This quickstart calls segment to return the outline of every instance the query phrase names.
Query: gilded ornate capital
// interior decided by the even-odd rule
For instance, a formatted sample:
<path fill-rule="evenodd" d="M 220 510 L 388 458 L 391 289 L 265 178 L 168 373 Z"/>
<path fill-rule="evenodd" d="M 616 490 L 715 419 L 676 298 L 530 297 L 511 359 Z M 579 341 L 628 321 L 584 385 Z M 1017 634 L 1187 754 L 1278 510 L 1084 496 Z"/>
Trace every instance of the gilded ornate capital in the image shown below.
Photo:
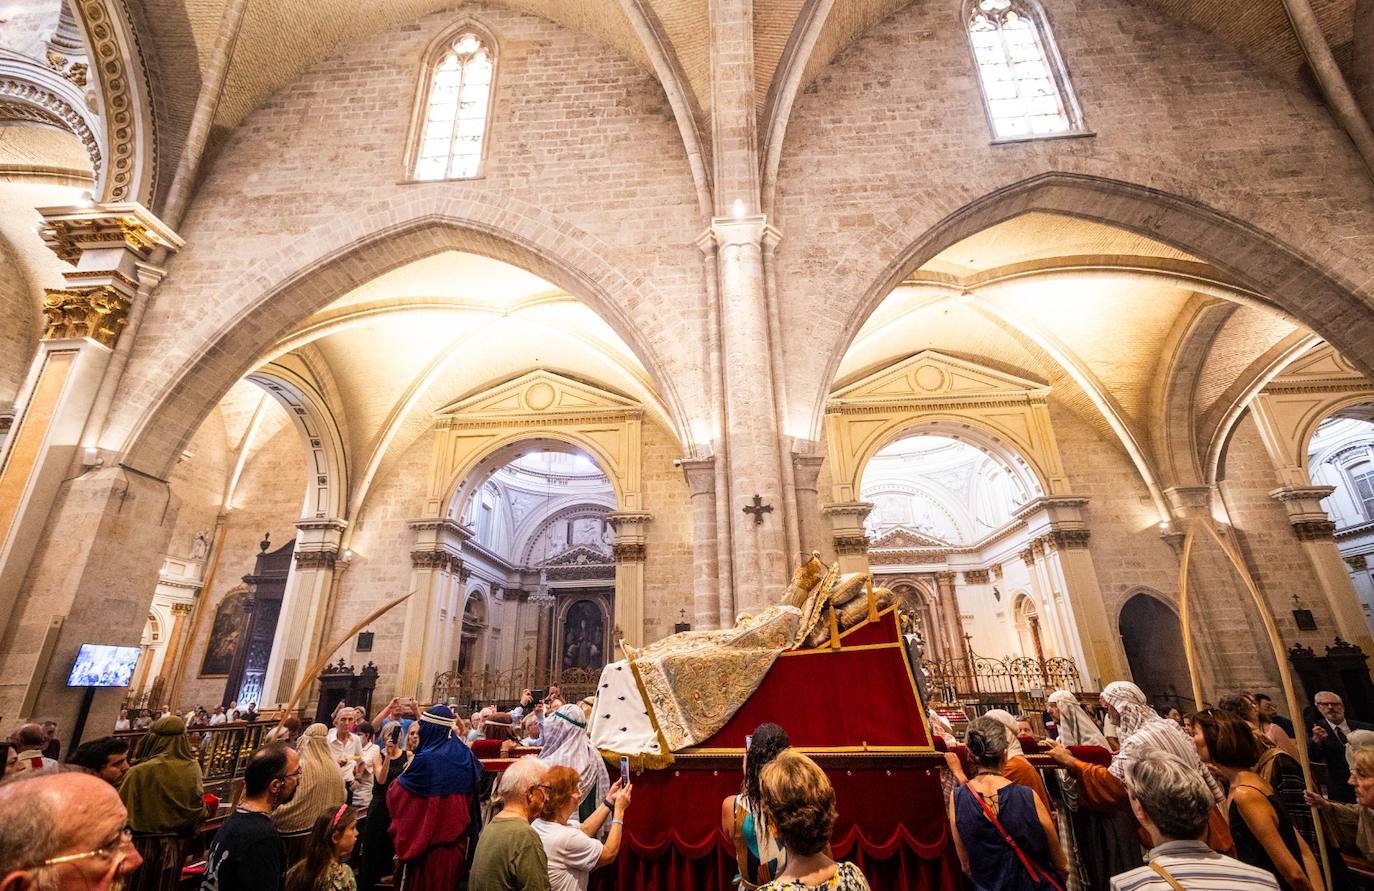
<path fill-rule="evenodd" d="M 935 573 L 935 577 L 938 583 L 941 583 L 952 586 L 956 579 L 956 573 L 952 571 L 943 571 Z"/>
<path fill-rule="evenodd" d="M 173 616 L 183 615 L 190 615 L 194 604 L 189 603 L 181 603 L 179 602 L 171 604 L 170 609 Z"/>
<path fill-rule="evenodd" d="M 985 569 L 975 569 L 973 570 L 964 570 L 963 575 L 966 584 L 986 584 L 990 582 L 991 574 L 989 570 Z"/>
<path fill-rule="evenodd" d="M 838 555 L 847 556 L 867 554 L 870 542 L 866 534 L 836 534 L 833 538 L 833 544 Z"/>
<path fill-rule="evenodd" d="M 1334 539 L 1336 525 L 1328 520 L 1303 520 L 1291 524 L 1295 536 L 1301 541 L 1314 541 Z"/>
<path fill-rule="evenodd" d="M 47 289 L 43 302 L 45 325 L 43 339 L 89 338 L 113 348 L 127 322 L 129 300 L 111 285 L 101 285 L 86 289 Z"/>
<path fill-rule="evenodd" d="M 1033 565 L 1037 556 L 1034 547 L 1028 547 L 1020 551 L 1018 555 L 1027 566 Z"/>
<path fill-rule="evenodd" d="M 1365 555 L 1356 555 L 1345 558 L 1348 565 L 1355 570 L 1365 570 L 1367 567 L 1367 561 Z"/>
<path fill-rule="evenodd" d="M 1090 531 L 1086 529 L 1055 529 L 1036 538 L 1032 543 L 1032 547 L 1037 547 L 1045 549 L 1053 548 L 1058 550 L 1074 548 L 1087 548 L 1090 537 Z"/>
<path fill-rule="evenodd" d="M 612 553 L 616 562 L 643 562 L 646 558 L 646 545 L 641 542 L 631 542 L 629 543 L 615 543 L 612 548 Z"/>
<path fill-rule="evenodd" d="M 1000 581 L 1003 577 L 1004 572 L 1001 564 L 993 564 L 991 568 L 991 574 L 994 579 Z"/>

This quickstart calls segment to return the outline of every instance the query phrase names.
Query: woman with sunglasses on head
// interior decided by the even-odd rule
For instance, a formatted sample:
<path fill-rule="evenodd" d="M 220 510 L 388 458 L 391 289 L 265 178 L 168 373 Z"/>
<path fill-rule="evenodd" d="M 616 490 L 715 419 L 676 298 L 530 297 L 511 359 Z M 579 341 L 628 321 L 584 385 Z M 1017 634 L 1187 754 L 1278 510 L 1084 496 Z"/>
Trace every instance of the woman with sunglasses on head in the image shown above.
<path fill-rule="evenodd" d="M 345 862 L 353 850 L 358 835 L 356 813 L 348 804 L 325 810 L 316 819 L 310 835 L 305 858 L 290 868 L 286 877 L 286 891 L 356 891 L 357 886 L 353 870 Z"/>
<path fill-rule="evenodd" d="M 1315 858 L 1289 819 L 1275 790 L 1256 773 L 1254 768 L 1261 754 L 1252 728 L 1233 714 L 1217 709 L 1207 709 L 1192 716 L 1194 742 L 1199 756 L 1205 763 L 1215 766 L 1228 785 L 1226 807 L 1236 851 L 1236 859 L 1271 872 L 1285 891 L 1321 891 L 1325 887 Z"/>

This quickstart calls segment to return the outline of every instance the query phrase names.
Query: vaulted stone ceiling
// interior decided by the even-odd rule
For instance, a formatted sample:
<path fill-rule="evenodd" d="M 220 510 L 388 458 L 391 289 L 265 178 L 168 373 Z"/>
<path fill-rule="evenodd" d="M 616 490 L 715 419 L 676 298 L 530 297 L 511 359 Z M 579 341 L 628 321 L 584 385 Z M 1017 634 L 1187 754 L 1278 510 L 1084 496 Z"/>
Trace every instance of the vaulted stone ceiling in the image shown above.
<path fill-rule="evenodd" d="M 255 0 L 248 7 L 215 124 L 221 136 L 236 127 L 253 109 L 308 68 L 353 45 L 428 14 L 442 10 L 481 12 L 482 3 L 455 3 L 451 0 L 393 0 L 380 4 L 359 0 Z M 652 60 L 661 50 L 684 81 L 682 86 L 699 114 L 710 107 L 709 0 L 488 0 L 494 4 L 537 15 L 607 44 L 647 70 L 663 76 Z M 754 0 L 754 40 L 757 97 L 761 127 L 770 90 L 780 72 L 801 66 L 800 86 L 805 87 L 847 45 L 882 19 L 913 3 L 907 0 Z M 225 0 L 147 0 L 141 5 L 145 47 L 155 69 L 168 149 L 173 154 L 190 119 L 201 77 L 210 59 Z M 1304 56 L 1287 20 L 1281 0 L 1142 0 L 1167 16 L 1212 33 L 1278 77 L 1296 85 L 1304 83 Z M 1339 59 L 1352 40 L 1355 0 L 1313 0 L 1313 6 Z M 812 33 L 814 44 L 805 59 L 788 60 L 803 33 Z M 642 36 L 650 33 L 657 46 L 646 48 Z M 1052 15 L 1071 14 L 1072 6 L 1051 10 Z M 937 0 L 949 4 L 954 15 L 960 0 Z"/>

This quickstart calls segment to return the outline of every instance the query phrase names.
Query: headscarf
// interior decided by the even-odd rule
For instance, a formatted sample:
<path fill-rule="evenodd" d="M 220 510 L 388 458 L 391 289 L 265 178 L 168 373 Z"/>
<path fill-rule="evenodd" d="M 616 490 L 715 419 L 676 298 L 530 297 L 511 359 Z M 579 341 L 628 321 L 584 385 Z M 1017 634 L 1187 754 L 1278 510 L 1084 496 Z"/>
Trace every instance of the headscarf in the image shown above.
<path fill-rule="evenodd" d="M 1019 740 L 1019 736 L 1017 732 L 1015 718 L 1008 712 L 1002 709 L 993 709 L 984 713 L 984 717 L 994 718 L 1006 728 L 1008 737 L 1007 757 L 1025 756 Z"/>
<path fill-rule="evenodd" d="M 480 764 L 466 744 L 455 736 L 454 713 L 445 705 L 435 705 L 426 710 L 419 719 L 419 742 L 411 763 L 396 780 L 406 791 L 421 797 L 436 797 L 457 794 L 471 794 L 477 787 L 481 771 Z"/>
<path fill-rule="evenodd" d="M 543 748 L 538 760 L 551 767 L 558 765 L 567 766 L 577 770 L 579 775 L 580 802 L 594 792 L 596 797 L 591 800 L 598 802 L 604 800 L 609 790 L 609 779 L 606 765 L 598 750 L 591 742 L 581 707 L 575 704 L 565 704 L 545 719 L 543 734 Z"/>
<path fill-rule="evenodd" d="M 1129 767 L 1148 752 L 1164 751 L 1181 759 L 1200 774 L 1212 792 L 1215 802 L 1220 803 L 1225 797 L 1216 779 L 1202 763 L 1193 742 L 1178 724 L 1161 716 L 1148 705 L 1145 695 L 1135 684 L 1125 681 L 1117 681 L 1110 684 L 1102 691 L 1101 698 L 1112 706 L 1118 713 L 1121 748 L 1115 755 L 1109 768 L 1110 773 L 1124 782 Z"/>
<path fill-rule="evenodd" d="M 346 789 L 337 764 L 328 745 L 327 737 L 328 729 L 324 724 L 316 723 L 310 725 L 298 740 L 296 747 L 300 756 L 301 776 L 297 791 L 291 800 L 280 805 L 271 815 L 275 827 L 284 834 L 297 834 L 310 829 L 322 811 L 342 805 L 346 799 Z"/>
<path fill-rule="evenodd" d="M 196 825 L 205 814 L 201 769 L 191 750 L 183 720 L 177 717 L 164 717 L 155 722 L 135 747 L 137 763 L 125 776 L 119 788 L 119 795 L 128 811 L 130 828 L 139 833 L 159 833 L 182 832 Z"/>
<path fill-rule="evenodd" d="M 1349 767 L 1354 770 L 1356 760 L 1361 751 L 1374 747 L 1374 731 L 1366 730 L 1354 730 L 1347 736 L 1346 756 Z"/>
<path fill-rule="evenodd" d="M 1065 746 L 1098 746 L 1110 751 L 1106 738 L 1086 713 L 1075 694 L 1065 690 L 1057 690 L 1047 700 L 1058 709 L 1060 717 L 1058 723 L 1059 739 Z"/>

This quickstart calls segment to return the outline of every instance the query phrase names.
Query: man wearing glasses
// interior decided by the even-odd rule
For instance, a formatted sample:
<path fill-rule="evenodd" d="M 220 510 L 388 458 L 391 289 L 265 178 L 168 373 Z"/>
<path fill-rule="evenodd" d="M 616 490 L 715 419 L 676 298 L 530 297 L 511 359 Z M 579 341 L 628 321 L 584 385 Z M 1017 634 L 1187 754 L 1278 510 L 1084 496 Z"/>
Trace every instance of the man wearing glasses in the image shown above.
<path fill-rule="evenodd" d="M 284 845 L 270 817 L 271 812 L 294 796 L 300 781 L 301 771 L 299 754 L 293 749 L 279 744 L 260 749 L 251 756 L 245 768 L 243 799 L 234 812 L 217 832 L 207 854 L 206 871 L 200 891 L 234 891 L 239 888 L 266 891 L 283 888 L 287 864 Z"/>
<path fill-rule="evenodd" d="M 142 859 L 134 847 L 125 809 L 112 785 L 82 771 L 31 772 L 0 786 L 0 813 L 7 815 L 0 823 L 0 888 L 4 891 L 35 891 L 41 889 L 107 889 L 120 887 L 131 873 L 141 865 Z"/>
<path fill-rule="evenodd" d="M 550 891 L 547 859 L 542 842 L 529 823 L 540 815 L 548 799 L 547 767 L 534 756 L 525 756 L 508 767 L 502 775 L 498 790 L 504 809 L 488 823 L 479 836 L 469 879 L 468 891 Z"/>
<path fill-rule="evenodd" d="M 1356 730 L 1374 730 L 1374 725 L 1347 718 L 1342 698 L 1334 692 L 1320 691 L 1314 698 L 1314 704 L 1321 716 L 1312 726 L 1309 741 L 1313 757 L 1323 759 L 1327 765 L 1328 798 L 1349 804 L 1355 802 L 1354 789 L 1348 783 L 1350 769 L 1346 756 L 1346 745 L 1350 734 Z"/>

